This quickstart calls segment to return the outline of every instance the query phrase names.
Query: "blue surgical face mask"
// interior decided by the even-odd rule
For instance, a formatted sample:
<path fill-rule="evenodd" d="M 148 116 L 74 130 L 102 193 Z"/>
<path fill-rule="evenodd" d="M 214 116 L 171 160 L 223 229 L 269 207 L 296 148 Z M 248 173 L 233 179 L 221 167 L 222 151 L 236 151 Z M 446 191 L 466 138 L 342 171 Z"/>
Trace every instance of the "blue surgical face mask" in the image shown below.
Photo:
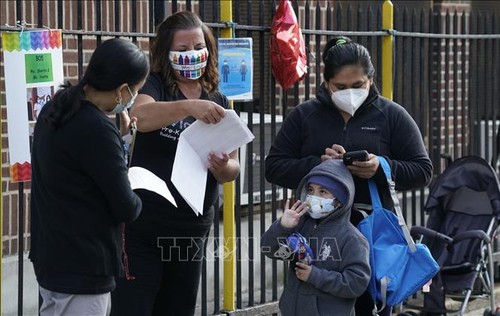
<path fill-rule="evenodd" d="M 131 108 L 138 94 L 139 93 L 133 94 L 132 93 L 129 87 L 127 85 L 127 88 L 131 96 L 131 98 L 127 104 L 117 103 L 115 107 L 111 112 L 113 114 L 118 114 L 122 112 L 126 109 L 127 109 Z"/>
<path fill-rule="evenodd" d="M 339 206 L 337 199 L 333 198 L 329 199 L 320 197 L 313 195 L 307 195 L 305 201 L 309 206 L 309 214 L 312 218 L 317 219 L 323 218 L 327 216 L 337 209 Z"/>

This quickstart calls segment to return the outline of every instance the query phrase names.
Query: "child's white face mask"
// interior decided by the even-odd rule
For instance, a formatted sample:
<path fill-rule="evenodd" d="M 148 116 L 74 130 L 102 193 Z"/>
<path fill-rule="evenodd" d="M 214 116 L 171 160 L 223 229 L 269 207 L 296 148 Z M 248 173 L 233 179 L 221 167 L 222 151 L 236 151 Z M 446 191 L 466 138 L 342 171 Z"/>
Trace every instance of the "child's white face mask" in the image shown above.
<path fill-rule="evenodd" d="M 309 212 L 310 217 L 315 219 L 319 219 L 323 218 L 327 216 L 337 209 L 339 205 L 337 199 L 333 198 L 329 199 L 320 197 L 313 195 L 307 195 L 305 201 L 309 206 Z"/>
<path fill-rule="evenodd" d="M 353 116 L 356 111 L 363 103 L 367 99 L 369 92 L 369 90 L 365 88 L 356 88 L 354 89 L 350 89 L 340 90 L 332 93 L 331 98 L 334 103 L 338 108 L 347 113 Z"/>

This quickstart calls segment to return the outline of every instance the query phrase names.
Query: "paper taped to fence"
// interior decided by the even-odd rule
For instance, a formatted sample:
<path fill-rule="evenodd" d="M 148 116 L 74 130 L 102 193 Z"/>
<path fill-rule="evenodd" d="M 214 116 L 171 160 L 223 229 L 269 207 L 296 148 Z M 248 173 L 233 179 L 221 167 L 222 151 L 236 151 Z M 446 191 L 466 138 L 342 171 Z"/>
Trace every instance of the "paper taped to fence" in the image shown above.
<path fill-rule="evenodd" d="M 53 96 L 63 82 L 62 34 L 60 30 L 45 30 L 40 30 L 16 32 L 2 32 L 2 44 L 4 60 L 8 131 L 10 175 L 11 181 L 15 182 L 31 180 L 31 155 L 30 151 L 34 127 L 38 114 L 43 107 Z"/>

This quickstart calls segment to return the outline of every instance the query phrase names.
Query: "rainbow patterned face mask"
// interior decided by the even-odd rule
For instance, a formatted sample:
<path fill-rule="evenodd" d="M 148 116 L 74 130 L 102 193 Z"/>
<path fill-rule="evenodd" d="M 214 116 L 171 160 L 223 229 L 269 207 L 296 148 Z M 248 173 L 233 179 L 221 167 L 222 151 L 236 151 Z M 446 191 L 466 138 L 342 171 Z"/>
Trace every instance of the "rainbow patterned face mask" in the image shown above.
<path fill-rule="evenodd" d="M 169 55 L 170 60 L 173 68 L 180 76 L 190 79 L 195 80 L 201 77 L 206 69 L 207 61 L 209 54 L 207 47 L 199 50 L 183 51 L 171 51 Z"/>

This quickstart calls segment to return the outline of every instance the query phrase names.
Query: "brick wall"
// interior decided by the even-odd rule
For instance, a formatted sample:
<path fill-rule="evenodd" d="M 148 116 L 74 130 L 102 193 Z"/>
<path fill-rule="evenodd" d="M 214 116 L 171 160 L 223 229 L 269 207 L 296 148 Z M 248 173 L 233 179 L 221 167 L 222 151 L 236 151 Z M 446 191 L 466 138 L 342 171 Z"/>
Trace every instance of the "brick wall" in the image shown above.
<path fill-rule="evenodd" d="M 434 123 L 435 129 L 440 128 L 435 134 L 440 136 L 434 139 L 434 150 L 440 153 L 447 153 L 455 157 L 461 157 L 466 150 L 462 144 L 470 144 L 469 134 L 462 131 L 470 130 L 471 126 L 463 126 L 468 123 L 462 119 L 467 116 L 466 101 L 462 97 L 462 85 L 467 83 L 462 72 L 468 73 L 470 65 L 469 60 L 469 47 L 468 42 L 444 39 L 434 43 L 440 46 L 433 58 L 434 67 L 433 97 L 432 113 L 431 117 L 435 119 Z M 463 24 L 462 16 L 468 16 L 471 10 L 470 0 L 459 3 L 448 3 L 439 1 L 435 3 L 434 10 L 440 14 L 438 18 L 441 22 L 441 29 L 436 32 L 452 34 L 459 34 L 467 29 L 467 24 Z M 442 171 L 445 167 L 445 161 L 441 160 L 440 166 L 434 166 Z M 465 56 L 461 53 L 464 47 Z"/>

